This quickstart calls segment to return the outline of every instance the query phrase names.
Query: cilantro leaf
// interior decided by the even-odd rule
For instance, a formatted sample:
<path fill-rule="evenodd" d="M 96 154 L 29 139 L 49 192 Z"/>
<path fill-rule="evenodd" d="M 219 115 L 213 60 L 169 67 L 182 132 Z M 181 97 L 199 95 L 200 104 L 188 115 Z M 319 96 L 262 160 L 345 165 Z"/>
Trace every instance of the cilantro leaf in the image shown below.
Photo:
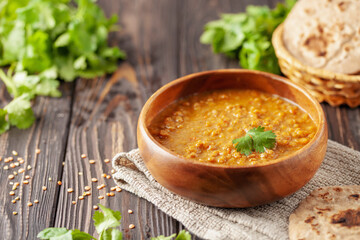
<path fill-rule="evenodd" d="M 101 235 L 99 239 L 100 240 L 122 240 L 122 232 L 120 230 L 112 228 L 105 230 Z"/>
<path fill-rule="evenodd" d="M 250 136 L 246 134 L 244 137 L 232 140 L 233 144 L 236 144 L 235 149 L 239 152 L 246 155 L 247 156 L 251 154 L 252 152 L 253 145 L 253 141 L 251 137 Z"/>
<path fill-rule="evenodd" d="M 27 94 L 25 94 L 11 101 L 5 108 L 8 114 L 8 120 L 10 124 L 10 125 L 15 126 L 20 129 L 25 129 L 31 126 L 35 120 L 35 117 L 31 107 L 31 104 L 29 98 Z"/>
<path fill-rule="evenodd" d="M 211 44 L 214 53 L 222 53 L 231 58 L 238 58 L 242 67 L 245 68 L 270 72 L 280 74 L 280 69 L 278 63 L 271 41 L 272 34 L 276 27 L 284 20 L 297 0 L 286 0 L 285 4 L 279 3 L 273 10 L 266 6 L 248 6 L 245 13 L 231 14 L 222 14 L 220 19 L 207 23 L 204 28 L 204 31 L 200 38 L 200 42 L 204 44 Z"/>
<path fill-rule="evenodd" d="M 190 233 L 184 230 L 180 231 L 177 235 L 175 234 L 173 234 L 169 236 L 166 236 L 168 237 L 162 235 L 157 237 L 152 237 L 151 240 L 171 240 L 175 238 L 175 240 L 191 240 L 191 236 Z"/>
<path fill-rule="evenodd" d="M 244 137 L 239 138 L 232 140 L 233 144 L 236 144 L 235 147 L 237 151 L 247 156 L 251 154 L 253 150 L 254 151 L 261 153 L 265 152 L 266 148 L 271 149 L 275 147 L 276 140 L 276 136 L 271 130 L 267 131 L 264 131 L 264 127 L 259 126 L 259 127 L 249 130 Z"/>
<path fill-rule="evenodd" d="M 93 218 L 95 227 L 100 236 L 102 235 L 104 231 L 110 228 L 116 227 L 120 225 L 121 215 L 122 214 L 118 211 L 114 211 L 110 209 L 103 206 L 104 205 L 99 204 L 99 206 L 103 212 L 97 211 L 94 213 Z"/>
<path fill-rule="evenodd" d="M 9 129 L 10 125 L 8 121 L 6 119 L 7 111 L 3 109 L 0 109 L 0 134 L 1 134 L 5 132 Z"/>
<path fill-rule="evenodd" d="M 96 239 L 90 235 L 89 234 L 76 229 L 74 230 L 68 230 L 65 228 L 47 228 L 37 234 L 37 238 L 41 239 L 50 240 L 89 240 Z"/>

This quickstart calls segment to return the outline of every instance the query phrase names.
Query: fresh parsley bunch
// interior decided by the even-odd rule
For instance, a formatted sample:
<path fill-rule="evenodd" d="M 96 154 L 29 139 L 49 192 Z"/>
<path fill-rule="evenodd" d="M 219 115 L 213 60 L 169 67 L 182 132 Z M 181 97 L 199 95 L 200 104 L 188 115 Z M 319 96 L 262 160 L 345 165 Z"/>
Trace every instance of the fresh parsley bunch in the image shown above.
<path fill-rule="evenodd" d="M 90 78 L 115 71 L 117 64 L 117 60 L 125 58 L 125 53 L 117 47 L 109 47 L 107 43 L 109 32 L 116 29 L 114 25 L 117 21 L 117 17 L 113 15 L 110 19 L 106 18 L 102 9 L 97 6 L 94 0 L 1 0 L 0 5 L 0 66 L 11 66 L 6 74 L 0 68 L 0 78 L 5 84 L 9 92 L 15 99 L 3 109 L 0 109 L 0 134 L 9 129 L 10 125 L 22 129 L 31 126 L 35 119 L 31 107 L 30 100 L 39 95 L 57 97 L 62 94 L 57 90 L 59 84 L 58 78 L 67 81 L 72 81 L 77 77 Z"/>
<path fill-rule="evenodd" d="M 93 216 L 94 223 L 96 230 L 99 235 L 99 240 L 122 240 L 122 232 L 118 229 L 116 227 L 120 226 L 121 214 L 119 211 L 113 211 L 112 209 L 104 207 L 103 205 L 99 204 L 99 206 L 102 212 L 96 211 Z M 45 240 L 56 240 L 60 239 L 65 240 L 92 240 L 96 238 L 87 233 L 81 231 L 76 229 L 74 230 L 69 230 L 65 228 L 46 228 L 37 235 L 37 238 Z M 175 240 L 191 240 L 191 235 L 183 229 L 177 236 Z M 167 237 L 163 236 L 160 236 L 156 238 L 150 238 L 153 240 L 171 240 L 177 235 L 175 234 Z"/>
<path fill-rule="evenodd" d="M 286 0 L 285 4 L 279 3 L 273 10 L 266 6 L 248 6 L 245 13 L 231 14 L 222 14 L 221 19 L 209 22 L 205 25 L 203 33 L 200 38 L 200 42 L 204 44 L 211 44 L 214 53 L 223 53 L 227 56 L 233 58 L 238 58 L 240 61 L 240 65 L 244 68 L 258 70 L 280 74 L 280 69 L 278 63 L 271 41 L 272 33 L 279 24 L 283 22 L 296 0 Z"/>

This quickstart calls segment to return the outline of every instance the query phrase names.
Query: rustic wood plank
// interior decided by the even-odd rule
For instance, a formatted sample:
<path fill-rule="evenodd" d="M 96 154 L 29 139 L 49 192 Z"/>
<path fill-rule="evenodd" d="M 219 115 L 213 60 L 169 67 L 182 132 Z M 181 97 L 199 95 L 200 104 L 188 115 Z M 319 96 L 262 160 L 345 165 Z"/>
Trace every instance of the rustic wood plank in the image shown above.
<path fill-rule="evenodd" d="M 59 98 L 50 98 L 38 97 L 34 104 L 34 111 L 37 119 L 34 125 L 30 128 L 26 130 L 20 130 L 13 128 L 8 132 L 0 136 L 0 156 L 5 157 L 12 156 L 12 150 L 16 150 L 21 158 L 22 157 L 26 162 L 17 167 L 4 170 L 4 166 L 9 166 L 10 163 L 0 162 L 0 182 L 4 185 L 0 189 L 0 239 L 36 239 L 36 234 L 43 229 L 52 225 L 54 221 L 54 211 L 57 205 L 57 197 L 59 189 L 55 183 L 55 179 L 60 179 L 62 170 L 62 166 L 68 133 L 67 128 L 70 116 L 73 84 L 62 84 L 61 89 L 63 93 L 63 97 Z M 22 168 L 26 169 L 29 164 L 32 169 L 18 175 L 12 180 L 8 179 L 8 175 Z M 9 192 L 13 189 L 9 182 L 20 182 L 20 186 L 15 191 L 15 196 L 9 196 Z M 3 105 L 9 99 L 2 84 L 0 100 Z M 26 174 L 30 176 L 28 185 L 22 184 Z M 10 202 L 18 195 L 21 200 L 14 204 Z M 43 185 L 47 186 L 47 191 L 43 193 L 42 188 Z M 36 148 L 42 149 L 40 154 L 35 153 Z M 33 203 L 32 207 L 26 206 L 29 201 Z M 39 200 L 40 204 L 34 204 L 35 198 Z M 52 183 L 47 180 L 50 176 L 54 180 Z M 19 212 L 15 217 L 13 211 Z M 15 160 L 11 163 L 18 162 L 15 155 Z"/>

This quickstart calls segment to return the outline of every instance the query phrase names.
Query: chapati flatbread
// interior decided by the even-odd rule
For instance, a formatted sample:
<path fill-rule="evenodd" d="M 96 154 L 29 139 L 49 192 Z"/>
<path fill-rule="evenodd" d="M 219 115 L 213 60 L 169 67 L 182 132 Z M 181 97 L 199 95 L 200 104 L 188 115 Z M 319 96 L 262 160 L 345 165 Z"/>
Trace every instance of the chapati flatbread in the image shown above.
<path fill-rule="evenodd" d="M 302 201 L 297 209 L 290 215 L 289 222 L 289 236 L 290 240 L 324 240 L 328 239 L 335 240 L 356 240 L 360 239 L 360 186 L 333 186 L 329 187 L 324 187 L 313 191 L 306 199 Z"/>
<path fill-rule="evenodd" d="M 332 72 L 350 74 L 355 74 L 360 72 L 360 0 L 299 0 L 289 14 L 284 23 L 284 29 L 283 36 L 284 44 L 292 55 L 306 65 L 317 68 L 322 68 Z"/>

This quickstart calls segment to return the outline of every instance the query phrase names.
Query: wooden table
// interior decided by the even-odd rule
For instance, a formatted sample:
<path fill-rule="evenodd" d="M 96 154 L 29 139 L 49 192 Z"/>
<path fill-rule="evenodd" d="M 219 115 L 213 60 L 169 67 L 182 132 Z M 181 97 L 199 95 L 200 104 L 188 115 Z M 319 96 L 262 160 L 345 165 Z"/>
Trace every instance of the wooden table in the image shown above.
<path fill-rule="evenodd" d="M 37 98 L 34 106 L 37 121 L 30 129 L 24 130 L 13 129 L 0 136 L 0 156 L 11 156 L 14 149 L 25 159 L 25 168 L 29 165 L 33 168 L 15 176 L 15 180 L 9 180 L 7 176 L 20 167 L 4 171 L 5 161 L 0 162 L 0 179 L 2 186 L 0 190 L 0 239 L 35 239 L 38 232 L 49 226 L 76 228 L 93 234 L 95 230 L 91 219 L 94 205 L 100 202 L 106 206 L 121 211 L 123 216 L 121 228 L 126 239 L 145 239 L 162 234 L 169 235 L 184 228 L 180 223 L 163 213 L 150 203 L 127 192 L 116 193 L 116 197 L 107 197 L 103 200 L 98 199 L 99 193 L 104 195 L 114 183 L 112 179 L 103 179 L 102 173 L 110 174 L 112 164 L 102 161 L 118 152 L 136 148 L 136 123 L 141 108 L 151 94 L 163 85 L 179 77 L 190 73 L 219 68 L 239 68 L 237 61 L 213 54 L 210 47 L 199 43 L 199 37 L 206 22 L 216 19 L 223 12 L 242 12 L 248 4 L 268 4 L 273 7 L 276 1 L 202 0 L 132 0 L 102 0 L 98 2 L 108 14 L 115 13 L 119 15 L 122 32 L 111 34 L 110 43 L 119 46 L 127 52 L 129 58 L 119 64 L 119 69 L 110 77 L 102 77 L 92 80 L 79 79 L 73 83 L 63 83 L 60 88 L 64 95 L 60 98 Z M 329 127 L 329 138 L 360 151 L 360 108 L 352 109 L 345 107 L 331 107 L 327 104 L 322 104 L 325 111 Z M 22 199 L 15 204 L 10 202 L 14 197 L 8 195 L 12 187 L 9 182 L 22 182 L 26 174 L 30 176 L 29 184 L 23 184 L 14 192 Z M 73 205 L 72 201 L 82 194 L 86 185 L 94 187 L 91 195 Z M 10 99 L 2 85 L 0 95 L 1 103 Z M 98 191 L 95 187 L 102 183 L 107 184 L 106 190 Z M 29 208 L 27 203 L 36 199 L 41 202 Z M 90 183 L 93 176 L 99 179 L 98 184 Z M 127 229 L 131 222 L 137 227 L 132 230 Z M 89 164 L 88 159 L 96 159 L 95 165 Z M 74 193 L 68 193 L 67 188 L 74 188 Z M 126 212 L 129 208 L 135 212 L 131 215 Z M 88 155 L 87 160 L 80 157 L 84 153 Z M 42 149 L 40 154 L 34 153 L 37 148 Z M 12 211 L 17 211 L 19 215 L 13 216 Z M 58 187 L 57 180 L 62 181 L 62 185 Z M 43 191 L 41 186 L 47 186 L 47 191 Z"/>

